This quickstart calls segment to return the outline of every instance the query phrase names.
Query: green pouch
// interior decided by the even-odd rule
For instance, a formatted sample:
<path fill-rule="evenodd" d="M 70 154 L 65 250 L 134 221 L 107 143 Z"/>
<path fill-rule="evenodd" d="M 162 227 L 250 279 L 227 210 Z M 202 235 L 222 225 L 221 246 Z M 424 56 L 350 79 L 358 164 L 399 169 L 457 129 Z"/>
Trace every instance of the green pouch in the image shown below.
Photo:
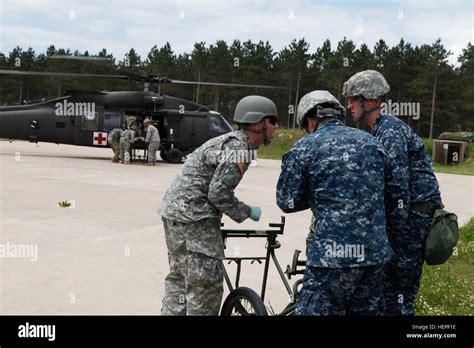
<path fill-rule="evenodd" d="M 451 256 L 459 238 L 459 232 L 457 219 L 458 219 L 456 214 L 448 212 L 443 209 L 436 209 L 434 213 L 432 225 L 426 241 L 425 250 L 425 260 L 428 265 L 437 265 L 445 263 L 449 258 Z"/>

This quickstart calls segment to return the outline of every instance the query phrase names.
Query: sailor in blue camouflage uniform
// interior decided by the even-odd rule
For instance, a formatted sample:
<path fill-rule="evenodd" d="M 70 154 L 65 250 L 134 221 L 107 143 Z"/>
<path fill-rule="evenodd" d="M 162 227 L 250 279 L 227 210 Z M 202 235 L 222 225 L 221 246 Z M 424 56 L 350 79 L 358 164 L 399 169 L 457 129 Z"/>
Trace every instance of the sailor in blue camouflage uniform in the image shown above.
<path fill-rule="evenodd" d="M 262 144 L 270 143 L 274 129 L 278 128 L 277 108 L 270 99 L 260 96 L 248 96 L 239 101 L 235 108 L 234 119 L 240 129 L 209 140 L 195 151 L 170 186 L 163 199 L 161 212 L 168 251 L 170 271 L 165 280 L 165 294 L 163 300 L 162 315 L 218 315 L 223 293 L 223 271 L 224 247 L 220 229 L 220 222 L 224 213 L 235 221 L 241 223 L 249 217 L 256 221 L 260 219 L 261 208 L 250 206 L 238 200 L 234 195 L 234 190 L 238 185 L 252 160 L 254 151 Z"/>
<path fill-rule="evenodd" d="M 314 218 L 314 225 L 309 247 L 302 289 L 298 297 L 296 315 L 379 315 L 383 288 L 384 265 L 393 255 L 386 233 L 384 199 L 384 151 L 379 142 L 366 132 L 345 126 L 342 120 L 346 112 L 336 98 L 327 91 L 313 91 L 302 98 L 298 107 L 297 116 L 298 124 L 311 134 L 299 140 L 283 158 L 282 169 L 277 186 L 277 204 L 284 212 L 291 213 L 311 208 Z"/>
<path fill-rule="evenodd" d="M 381 114 L 381 106 L 390 88 L 382 74 L 373 70 L 368 70 L 357 73 L 344 84 L 343 93 L 348 99 L 347 107 L 351 112 L 355 121 L 364 120 L 372 129 L 372 133 L 383 145 L 392 168 L 389 181 L 386 186 L 387 230 L 390 242 L 395 254 L 393 258 L 387 265 L 385 279 L 384 299 L 385 305 L 384 315 L 414 315 L 414 303 L 419 287 L 423 263 L 426 238 L 431 226 L 434 210 L 442 205 L 438 183 L 435 176 L 432 162 L 419 136 L 403 121 L 391 115 Z"/>

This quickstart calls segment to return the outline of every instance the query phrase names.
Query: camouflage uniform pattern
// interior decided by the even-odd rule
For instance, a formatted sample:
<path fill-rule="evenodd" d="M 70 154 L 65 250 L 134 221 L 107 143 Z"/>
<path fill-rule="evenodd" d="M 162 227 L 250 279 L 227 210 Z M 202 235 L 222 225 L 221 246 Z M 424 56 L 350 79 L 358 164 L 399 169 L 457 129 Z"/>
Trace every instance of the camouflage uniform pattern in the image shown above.
<path fill-rule="evenodd" d="M 332 94 L 325 90 L 315 90 L 303 96 L 300 101 L 298 105 L 297 116 L 297 122 L 300 127 L 302 127 L 305 119 L 307 116 L 308 112 L 319 105 L 327 103 L 332 104 L 335 108 L 343 109 L 340 103 Z M 306 255 L 308 255 L 309 247 L 312 237 L 314 233 L 315 219 L 314 214 L 311 219 L 309 230 L 306 240 Z M 344 117 L 338 118 L 344 123 Z"/>
<path fill-rule="evenodd" d="M 306 255 L 308 255 L 309 251 L 309 247 L 311 242 L 312 236 L 313 236 L 315 231 L 314 228 L 316 221 L 314 214 L 311 218 L 310 226 L 309 228 L 309 232 L 306 239 Z"/>
<path fill-rule="evenodd" d="M 386 281 L 387 294 L 385 300 L 387 308 L 387 314 L 413 314 L 413 301 L 416 296 L 420 280 L 426 238 L 431 226 L 432 216 L 424 212 L 417 211 L 415 206 L 425 202 L 432 202 L 441 206 L 441 199 L 438 182 L 435 176 L 432 162 L 428 155 L 420 138 L 407 124 L 395 117 L 382 114 L 376 121 L 372 133 L 384 146 L 388 160 L 392 162 L 391 181 L 394 185 L 387 185 L 386 190 L 387 228 L 388 237 L 395 254 L 387 268 Z M 396 193 L 392 188 L 396 186 Z M 389 308 L 398 310 L 393 311 Z M 399 295 L 403 297 L 402 301 Z"/>
<path fill-rule="evenodd" d="M 161 213 L 164 222 L 170 265 L 170 272 L 166 279 L 162 313 L 169 314 L 218 315 L 223 289 L 223 270 L 222 261 L 225 257 L 223 241 L 220 231 L 220 221 L 224 213 L 237 222 L 242 222 L 250 216 L 250 207 L 237 199 L 234 195 L 234 190 L 242 178 L 242 174 L 236 161 L 231 157 L 234 152 L 247 152 L 251 149 L 249 139 L 243 131 L 239 130 L 225 134 L 210 140 L 194 151 L 170 186 L 163 199 Z M 245 173 L 250 161 L 245 161 L 243 167 Z M 184 304 L 176 300 L 181 295 L 184 300 Z"/>
<path fill-rule="evenodd" d="M 143 137 L 145 136 L 145 132 L 144 128 L 143 121 L 142 119 L 135 119 L 129 124 L 129 128 L 135 127 L 135 136 L 138 137 Z"/>
<path fill-rule="evenodd" d="M 120 158 L 120 138 L 123 131 L 119 128 L 115 128 L 110 131 L 107 138 L 108 142 L 112 149 L 114 153 L 114 155 L 112 159 L 112 162 L 118 162 Z"/>
<path fill-rule="evenodd" d="M 300 127 L 302 127 L 303 121 L 306 116 L 308 112 L 317 106 L 322 104 L 329 103 L 334 105 L 341 109 L 342 107 L 339 102 L 332 94 L 327 91 L 323 90 L 316 90 L 307 94 L 302 97 L 298 106 L 297 113 L 297 122 Z"/>
<path fill-rule="evenodd" d="M 415 301 L 419 288 L 422 271 L 422 267 L 410 268 L 403 268 L 396 266 L 394 263 L 390 262 L 385 266 L 385 278 L 383 296 L 383 315 L 413 316 L 415 311 Z"/>
<path fill-rule="evenodd" d="M 386 95 L 390 91 L 390 87 L 385 79 L 382 74 L 377 71 L 373 70 L 366 70 L 358 73 L 352 76 L 348 81 L 344 83 L 343 88 L 343 96 L 348 97 L 362 96 L 367 99 L 377 99 L 378 97 Z"/>
<path fill-rule="evenodd" d="M 221 218 L 224 213 L 237 222 L 243 222 L 249 215 L 250 207 L 236 199 L 233 192 L 243 175 L 234 161 L 230 159 L 233 153 L 251 151 L 248 136 L 241 130 L 224 134 L 210 140 L 194 151 L 190 159 L 186 161 L 181 171 L 177 176 L 164 196 L 161 214 L 165 218 L 182 222 L 191 222 L 206 218 Z M 249 162 L 245 164 L 247 170 Z"/>
<path fill-rule="evenodd" d="M 165 294 L 161 315 L 218 315 L 223 293 L 224 266 L 221 260 L 199 252 L 190 251 L 190 249 L 201 249 L 192 243 L 207 243 L 198 237 L 204 230 L 209 234 L 220 235 L 220 221 L 213 219 L 204 219 L 191 223 L 183 223 L 163 218 L 166 242 L 168 249 L 168 255 L 170 271 L 165 280 Z"/>
<path fill-rule="evenodd" d="M 313 133 L 298 141 L 289 152 L 284 155 L 282 162 L 282 169 L 277 186 L 277 204 L 285 212 L 295 212 L 310 208 L 315 216 L 314 235 L 309 248 L 308 265 L 318 267 L 354 267 L 385 264 L 392 255 L 386 233 L 384 199 L 384 151 L 380 144 L 371 136 L 365 132 L 344 126 L 339 120 L 331 119 L 326 121 Z M 364 246 L 364 260 L 347 257 L 334 257 L 325 253 L 333 243 L 340 245 L 355 245 Z"/>
<path fill-rule="evenodd" d="M 133 138 L 134 140 L 136 134 L 135 131 L 131 130 L 132 129 L 128 129 L 124 131 L 123 131 L 121 136 L 120 139 L 120 160 L 124 161 L 124 163 L 130 163 L 130 143 L 133 142 Z"/>
<path fill-rule="evenodd" d="M 306 267 L 305 274 L 303 280 L 304 285 L 298 296 L 298 301 L 296 311 L 296 315 L 381 315 L 381 304 L 383 289 L 384 266 L 367 266 L 369 267 L 338 268 Z"/>
<path fill-rule="evenodd" d="M 146 135 L 145 142 L 148 143 L 148 148 L 147 152 L 148 156 L 148 163 L 150 163 L 155 164 L 156 160 L 156 152 L 158 149 L 160 145 L 160 137 L 157 128 L 150 124 L 147 128 L 146 131 Z"/>
<path fill-rule="evenodd" d="M 315 132 L 298 141 L 282 159 L 282 169 L 277 186 L 277 204 L 285 212 L 295 212 L 310 208 L 313 213 L 314 222 L 311 228 L 305 275 L 296 314 L 311 315 L 377 314 L 381 305 L 381 295 L 383 291 L 383 266 L 393 255 L 386 233 L 384 199 L 384 181 L 385 165 L 383 148 L 369 133 L 344 126 L 339 120 L 330 119 L 323 122 Z M 349 252 L 345 248 L 350 246 L 358 248 Z M 339 255 L 338 248 L 343 248 Z"/>

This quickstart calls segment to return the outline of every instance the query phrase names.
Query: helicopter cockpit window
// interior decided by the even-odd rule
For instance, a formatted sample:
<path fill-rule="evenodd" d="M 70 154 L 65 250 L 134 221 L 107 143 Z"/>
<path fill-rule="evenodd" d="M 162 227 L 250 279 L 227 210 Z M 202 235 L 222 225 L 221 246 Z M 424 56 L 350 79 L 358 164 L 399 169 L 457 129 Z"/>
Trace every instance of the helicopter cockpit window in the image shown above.
<path fill-rule="evenodd" d="M 84 130 L 97 130 L 98 128 L 98 113 L 96 112 L 87 112 L 87 111 L 82 114 L 81 128 Z"/>
<path fill-rule="evenodd" d="M 222 133 L 226 133 L 227 132 L 232 131 L 232 128 L 226 120 L 219 114 L 211 114 L 209 120 L 209 128 L 210 132 Z"/>
<path fill-rule="evenodd" d="M 121 113 L 115 112 L 105 112 L 104 115 L 104 130 L 109 131 L 107 130 L 111 130 L 115 128 L 121 128 Z"/>

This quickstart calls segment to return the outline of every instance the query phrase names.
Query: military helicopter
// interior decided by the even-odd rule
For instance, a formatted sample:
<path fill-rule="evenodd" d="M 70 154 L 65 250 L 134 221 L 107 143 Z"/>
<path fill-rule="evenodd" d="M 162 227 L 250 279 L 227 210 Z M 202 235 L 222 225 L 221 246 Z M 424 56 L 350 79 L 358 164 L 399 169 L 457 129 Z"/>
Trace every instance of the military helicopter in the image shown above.
<path fill-rule="evenodd" d="M 160 153 L 162 159 L 172 163 L 181 163 L 183 158 L 209 139 L 234 130 L 221 114 L 195 102 L 149 91 L 150 84 L 155 83 L 161 84 L 168 83 L 207 85 L 229 87 L 243 87 L 281 89 L 287 89 L 286 87 L 259 85 L 233 84 L 193 81 L 173 80 L 154 75 L 141 75 L 130 73 L 119 75 L 105 75 L 7 70 L 0 70 L 0 74 L 18 75 L 22 78 L 27 75 L 67 77 L 88 77 L 125 79 L 131 81 L 142 81 L 145 85 L 144 91 L 88 91 L 74 90 L 66 91 L 66 96 L 35 104 L 0 107 L 0 138 L 27 140 L 31 142 L 46 142 L 94 147 L 110 147 L 107 141 L 107 135 L 114 128 L 125 128 L 131 125 L 129 121 L 133 119 L 133 124 L 138 125 L 146 118 L 150 119 L 159 131 L 161 140 Z M 138 142 L 132 146 L 136 149 L 146 149 L 146 143 Z"/>

